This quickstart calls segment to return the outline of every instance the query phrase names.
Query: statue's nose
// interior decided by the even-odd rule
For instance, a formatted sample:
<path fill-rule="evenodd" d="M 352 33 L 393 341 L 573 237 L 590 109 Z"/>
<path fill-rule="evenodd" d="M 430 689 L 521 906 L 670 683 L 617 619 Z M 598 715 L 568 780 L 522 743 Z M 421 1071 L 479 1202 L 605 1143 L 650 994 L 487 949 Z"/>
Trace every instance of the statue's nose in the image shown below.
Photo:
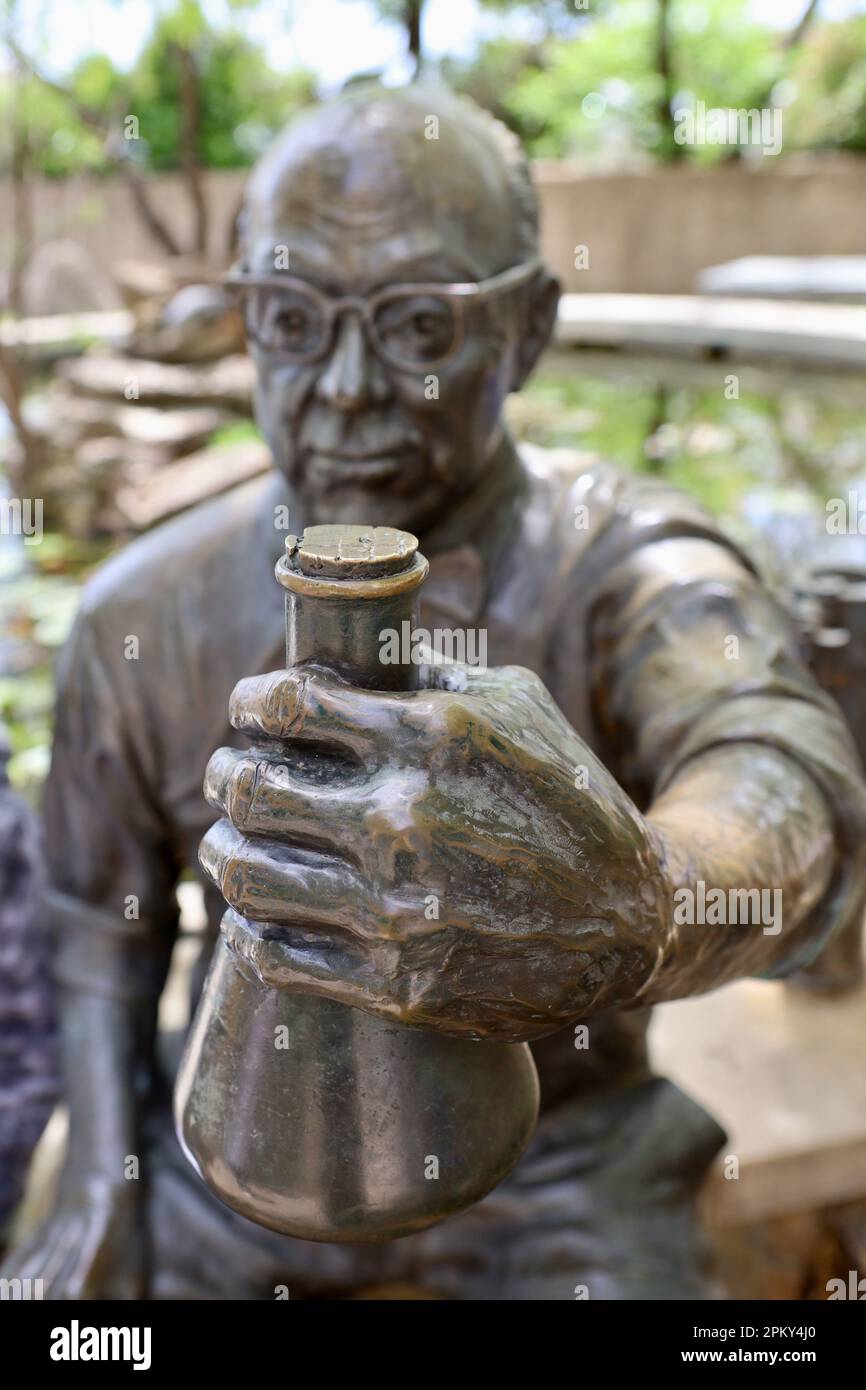
<path fill-rule="evenodd" d="M 333 348 L 317 383 L 317 393 L 319 398 L 341 411 L 350 412 L 360 410 L 385 398 L 388 389 L 384 371 L 367 343 L 361 320 L 353 313 L 346 313 L 339 324 Z"/>

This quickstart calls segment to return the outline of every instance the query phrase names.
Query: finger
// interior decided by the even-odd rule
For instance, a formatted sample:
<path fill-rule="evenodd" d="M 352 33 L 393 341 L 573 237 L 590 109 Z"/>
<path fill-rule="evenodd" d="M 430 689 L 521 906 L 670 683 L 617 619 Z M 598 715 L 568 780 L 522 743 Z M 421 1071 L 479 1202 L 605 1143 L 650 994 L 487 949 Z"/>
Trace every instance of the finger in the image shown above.
<path fill-rule="evenodd" d="M 17 1279 L 42 1280 L 45 1287 L 49 1289 L 49 1277 L 52 1271 L 52 1251 L 54 1247 L 47 1245 L 45 1228 L 39 1228 L 32 1237 L 14 1249 L 0 1266 L 0 1279 L 10 1280 Z"/>
<path fill-rule="evenodd" d="M 293 937 L 266 938 L 254 923 L 229 908 L 223 919 L 222 929 L 230 948 L 249 966 L 264 984 L 290 992 L 309 994 L 360 1009 L 392 1021 L 405 1021 L 405 1011 L 395 996 L 392 968 L 382 968 L 369 958 L 361 959 L 357 953 L 314 949 Z"/>
<path fill-rule="evenodd" d="M 49 1238 L 51 1242 L 42 1254 L 41 1265 L 37 1272 L 42 1279 L 48 1298 L 62 1298 L 67 1296 L 63 1273 L 70 1260 L 70 1251 L 77 1247 L 83 1231 L 83 1223 L 80 1216 L 72 1217 L 66 1216 L 53 1228 Z M 37 1234 L 37 1248 L 39 1239 Z"/>
<path fill-rule="evenodd" d="M 413 707 L 414 693 L 363 691 L 338 680 L 328 673 L 312 668 L 297 668 L 241 680 L 233 691 L 230 701 L 230 719 L 233 727 L 253 738 L 302 739 L 338 746 L 364 762 L 376 748 L 391 743 L 407 730 L 417 733 L 424 721 Z"/>
<path fill-rule="evenodd" d="M 107 1238 L 107 1229 L 103 1222 L 109 1220 L 106 1212 L 99 1221 L 87 1223 L 81 1242 L 73 1253 L 69 1267 L 63 1278 L 65 1297 L 70 1300 L 94 1299 L 99 1293 L 98 1265 L 103 1254 Z"/>
<path fill-rule="evenodd" d="M 108 1190 L 99 1182 L 87 1185 L 87 1210 L 77 1214 L 82 1226 L 80 1238 L 70 1248 L 70 1257 L 60 1276 L 65 1298 L 74 1300 L 96 1298 L 100 1292 L 101 1268 L 105 1262 L 113 1212 L 113 1204 Z"/>
<path fill-rule="evenodd" d="M 94 1231 L 89 1214 L 80 1212 L 66 1218 L 53 1246 L 48 1253 L 43 1270 L 44 1286 L 50 1297 L 68 1300 L 80 1300 L 86 1296 L 86 1285 L 101 1236 Z"/>
<path fill-rule="evenodd" d="M 431 648 L 424 646 L 421 650 L 422 660 L 420 668 L 420 683 L 423 688 L 430 690 L 439 690 L 455 692 L 462 692 L 467 688 L 468 678 L 468 668 L 450 660 Z"/>
<path fill-rule="evenodd" d="M 339 940 L 370 936 L 373 911 L 368 890 L 359 872 L 343 860 L 269 840 L 245 837 L 224 819 L 211 828 L 203 838 L 199 852 L 201 865 L 233 909 L 255 921 L 297 927 L 297 941 L 321 943 L 324 932 L 336 933 Z"/>
<path fill-rule="evenodd" d="M 422 683 L 431 689 L 459 693 L 466 693 L 473 696 L 494 695 L 509 692 L 523 684 L 532 687 L 533 691 L 542 684 L 534 673 L 525 668 L 514 666 L 503 666 L 465 665 L 438 658 L 433 662 L 421 666 Z"/>
<path fill-rule="evenodd" d="M 286 750 L 287 763 L 276 762 L 244 750 L 221 748 L 211 758 L 205 773 L 204 792 L 209 804 L 226 815 L 237 829 L 253 834 L 270 835 L 285 841 L 313 844 L 318 848 L 354 861 L 360 821 L 366 796 L 365 785 L 351 787 L 342 779 L 335 784 L 293 777 L 292 750 Z"/>

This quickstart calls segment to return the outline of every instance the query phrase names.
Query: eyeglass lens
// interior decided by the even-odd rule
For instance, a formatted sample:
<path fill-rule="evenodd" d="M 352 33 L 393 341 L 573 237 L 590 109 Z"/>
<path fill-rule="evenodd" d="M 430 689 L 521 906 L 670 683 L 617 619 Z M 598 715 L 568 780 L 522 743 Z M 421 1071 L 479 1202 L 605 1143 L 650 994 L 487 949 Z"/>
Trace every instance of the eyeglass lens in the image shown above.
<path fill-rule="evenodd" d="M 381 355 L 397 367 L 425 367 L 441 360 L 453 349 L 457 334 L 457 321 L 454 303 L 445 296 L 410 291 L 396 291 L 377 302 L 372 323 L 374 343 Z M 247 320 L 250 331 L 263 348 L 301 361 L 314 359 L 326 350 L 331 333 L 329 318 L 319 299 L 299 286 L 283 289 L 257 289 L 250 292 L 247 301 Z"/>

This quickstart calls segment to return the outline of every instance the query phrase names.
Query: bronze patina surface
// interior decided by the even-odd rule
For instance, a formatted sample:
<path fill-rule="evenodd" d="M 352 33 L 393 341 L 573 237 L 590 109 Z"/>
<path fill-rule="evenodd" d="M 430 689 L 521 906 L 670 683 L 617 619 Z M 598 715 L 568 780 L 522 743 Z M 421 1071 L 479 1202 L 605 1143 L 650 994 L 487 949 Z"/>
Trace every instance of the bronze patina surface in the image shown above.
<path fill-rule="evenodd" d="M 181 1142 L 197 1171 L 230 1207 L 270 1228 L 309 1240 L 392 1240 L 453 1216 L 486 1195 L 514 1167 L 538 1117 L 538 1079 L 527 1045 L 483 1047 L 459 1038 L 409 1028 L 330 999 L 328 961 L 356 956 L 359 970 L 365 969 L 364 937 L 389 930 L 384 919 L 372 920 L 366 886 L 355 862 L 325 866 L 308 832 L 288 833 L 286 806 L 276 787 L 290 790 L 282 765 L 236 790 L 235 818 L 266 823 L 286 841 L 279 865 L 294 885 L 274 881 L 272 859 L 237 869 L 258 922 L 228 911 L 178 1074 L 174 1104 Z M 310 526 L 300 538 L 289 536 L 276 575 L 286 590 L 287 664 L 311 680 L 324 671 L 367 689 L 413 690 L 420 670 L 411 662 L 382 663 L 382 633 L 417 623 L 418 595 L 428 568 L 413 535 L 389 528 L 343 526 Z M 282 745 L 291 786 L 317 801 L 316 820 L 336 826 L 346 813 L 358 784 L 371 770 L 343 738 L 339 716 L 309 739 L 301 726 Z M 226 748 L 211 761 L 205 790 L 220 810 L 238 753 Z M 225 824 L 220 823 L 203 849 L 203 865 L 221 879 L 235 874 L 224 860 Z M 419 942 L 437 931 L 429 893 L 414 927 Z M 311 940 L 320 956 L 321 984 L 307 970 Z M 292 896 L 295 912 L 283 910 Z"/>
<path fill-rule="evenodd" d="M 274 476 L 189 514 L 129 547 L 92 581 L 61 666 L 56 740 L 44 811 L 51 880 L 45 908 L 56 935 L 71 1132 L 56 1210 L 11 1259 L 8 1272 L 46 1279 L 46 1296 L 267 1297 L 286 1284 L 293 1298 L 324 1297 L 397 1281 L 456 1298 L 573 1299 L 579 1285 L 593 1298 L 690 1298 L 707 1293 L 693 1213 L 694 1195 L 724 1135 L 704 1111 L 649 1069 L 645 1041 L 649 1007 L 747 974 L 786 975 L 849 929 L 863 906 L 866 792 L 856 750 L 839 712 L 804 667 L 797 633 L 742 553 L 693 502 L 663 485 L 513 443 L 501 418 L 505 396 L 521 387 L 549 339 L 559 288 L 537 257 L 536 211 L 526 168 L 512 137 L 486 115 L 448 94 L 419 87 L 403 92 L 357 91 L 297 121 L 263 160 L 249 183 L 239 273 L 258 381 L 256 412 L 277 466 Z M 208 922 L 199 985 L 227 902 L 243 934 L 274 933 L 278 983 L 383 1023 L 481 1048 L 530 1041 L 541 1083 L 541 1120 L 516 1170 L 471 1210 L 401 1240 L 356 1247 L 295 1240 L 247 1220 L 213 1198 L 178 1150 L 170 1120 L 171 1067 L 156 1047 L 156 1010 L 178 929 L 174 889 L 181 870 L 196 866 L 203 835 Z M 272 569 L 285 541 L 274 520 L 288 506 L 292 529 L 359 521 L 414 532 L 430 565 L 419 614 L 423 628 L 485 633 L 488 665 L 419 668 L 417 690 L 365 688 L 296 651 L 285 669 L 283 617 Z M 782 894 L 779 922 L 684 921 L 674 904 L 703 884 L 720 893 Z M 335 798 L 293 773 L 296 740 L 324 759 L 337 744 L 356 770 Z M 313 297 L 269 282 L 287 246 L 292 276 L 316 288 Z M 447 287 L 491 284 L 493 293 L 464 294 L 457 347 Z M 383 301 L 382 288 L 415 284 L 420 294 Z M 128 1155 L 140 1157 L 142 1181 L 124 1180 Z M 139 635 L 140 660 L 124 659 L 127 634 Z"/>

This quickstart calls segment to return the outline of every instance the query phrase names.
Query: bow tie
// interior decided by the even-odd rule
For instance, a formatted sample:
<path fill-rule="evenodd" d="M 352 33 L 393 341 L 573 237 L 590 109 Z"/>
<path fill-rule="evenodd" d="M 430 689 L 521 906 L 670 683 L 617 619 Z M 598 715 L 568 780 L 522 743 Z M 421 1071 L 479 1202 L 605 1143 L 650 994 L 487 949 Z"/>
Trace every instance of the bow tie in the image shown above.
<path fill-rule="evenodd" d="M 487 596 L 487 575 L 480 554 L 472 545 L 467 544 L 429 556 L 429 574 L 421 590 L 421 617 L 423 626 L 439 626 L 430 622 L 430 616 L 435 615 L 465 625 L 474 623 L 482 616 Z"/>

